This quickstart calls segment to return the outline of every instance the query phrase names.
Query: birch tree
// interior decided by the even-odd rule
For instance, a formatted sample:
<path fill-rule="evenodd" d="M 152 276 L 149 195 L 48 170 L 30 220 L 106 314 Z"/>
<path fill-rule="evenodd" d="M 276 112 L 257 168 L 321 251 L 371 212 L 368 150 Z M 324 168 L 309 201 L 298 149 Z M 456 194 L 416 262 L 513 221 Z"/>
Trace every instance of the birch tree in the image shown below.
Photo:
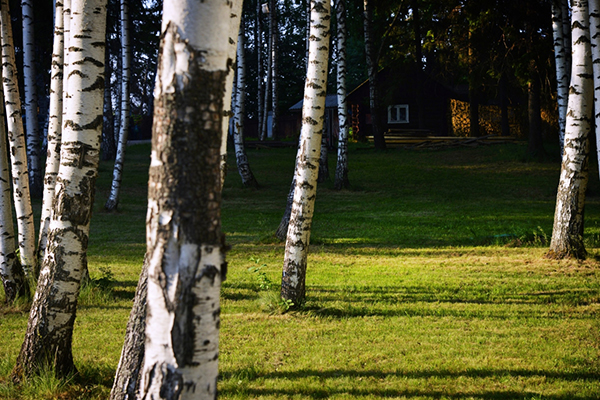
<path fill-rule="evenodd" d="M 595 113 L 594 117 L 595 123 L 594 122 L 596 141 L 597 158 L 600 160 L 600 148 L 598 147 L 600 144 L 600 0 L 589 0 L 590 35 L 591 39 L 592 66 L 593 72 L 594 102 L 594 107 Z"/>
<path fill-rule="evenodd" d="M 261 140 L 265 140 L 262 136 L 263 106 L 263 64 L 262 55 L 263 35 L 261 19 L 260 17 L 262 12 L 261 0 L 256 0 L 256 9 L 255 34 L 257 58 L 257 109 L 258 135 Z"/>
<path fill-rule="evenodd" d="M 10 153 L 14 204 L 17 218 L 19 255 L 21 264 L 27 274 L 33 275 L 37 268 L 37 260 L 35 256 L 35 235 L 28 177 L 28 170 L 26 144 L 21 115 L 21 102 L 19 92 L 16 65 L 8 0 L 1 0 L 0 5 L 0 21 L 2 52 L 2 77 L 5 105 Z"/>
<path fill-rule="evenodd" d="M 12 208 L 10 174 L 8 163 L 8 153 L 6 137 L 6 127 L 4 121 L 4 111 L 0 107 L 0 278 L 2 282 L 5 294 L 5 301 L 10 304 L 18 297 L 26 296 L 29 292 L 28 283 L 16 253 Z M 4 100 L 0 91 L 0 103 Z"/>
<path fill-rule="evenodd" d="M 263 101 L 264 101 L 262 109 L 264 114 L 261 118 L 261 124 L 259 127 L 259 138 L 263 141 L 267 138 L 268 128 L 268 122 L 269 100 L 272 95 L 271 85 L 272 75 L 272 69 L 273 65 L 272 58 L 273 53 L 272 50 L 273 43 L 272 39 L 272 19 L 269 18 L 268 42 L 267 63 L 266 74 L 264 86 Z M 262 8 L 262 13 L 271 13 L 269 6 L 265 3 Z"/>
<path fill-rule="evenodd" d="M 564 150 L 557 196 L 552 237 L 548 256 L 554 258 L 572 257 L 585 258 L 586 252 L 583 241 L 583 213 L 588 177 L 589 132 L 591 128 L 591 123 L 593 108 L 593 83 L 588 6 L 588 0 L 578 0 L 572 2 L 572 75 L 569 93 L 564 146 Z"/>
<path fill-rule="evenodd" d="M 271 64 L 271 98 L 272 102 L 271 106 L 272 114 L 272 134 L 273 138 L 277 137 L 278 121 L 278 83 L 279 79 L 278 66 L 279 40 L 278 17 L 278 0 L 271 0 L 270 25 L 271 43 L 270 54 Z"/>
<path fill-rule="evenodd" d="M 296 175 L 294 171 L 294 175 L 291 183 L 286 202 L 286 207 L 283 215 L 279 225 L 274 235 L 281 240 L 286 240 L 288 231 L 289 225 L 292 209 L 296 184 Z M 296 172 L 297 164 L 297 159 L 296 161 L 296 165 L 294 169 Z"/>
<path fill-rule="evenodd" d="M 122 68 L 121 69 L 121 117 L 119 138 L 117 148 L 110 194 L 105 204 L 105 209 L 111 211 L 116 209 L 119 201 L 119 196 L 122 178 L 122 174 L 125 158 L 125 152 L 127 144 L 129 129 L 130 99 L 130 76 L 131 54 L 131 47 L 129 29 L 129 19 L 128 0 L 120 0 L 120 31 Z"/>
<path fill-rule="evenodd" d="M 563 9 L 561 4 L 562 0 L 554 0 L 552 3 L 552 26 L 553 32 L 554 54 L 556 71 L 557 89 L 558 118 L 559 128 L 559 139 L 561 155 L 563 154 L 564 144 L 564 136 L 567 110 L 568 94 L 570 74 L 569 75 L 570 65 L 568 62 L 567 49 L 565 45 L 565 36 L 571 36 L 565 34 L 563 22 Z"/>
<path fill-rule="evenodd" d="M 121 400 L 134 399 L 139 388 L 141 366 L 143 365 L 146 338 L 145 333 L 148 272 L 148 257 L 146 255 L 136 290 L 134 302 L 129 318 L 126 330 L 125 339 L 110 396 L 110 400 Z"/>
<path fill-rule="evenodd" d="M 231 61 L 228 65 L 228 72 L 226 80 L 224 96 L 223 102 L 224 106 L 222 125 L 221 156 L 221 185 L 225 184 L 224 183 L 227 171 L 227 143 L 230 121 L 230 117 L 233 115 L 232 110 L 232 100 L 234 80 L 234 75 L 233 70 L 235 63 L 237 51 L 238 33 L 240 25 L 242 9 L 242 0 L 232 0 L 232 11 L 229 17 L 228 44 L 228 59 Z"/>
<path fill-rule="evenodd" d="M 166 0 L 163 5 L 163 21 L 155 96 L 152 150 L 149 185 L 147 222 L 148 292 L 145 348 L 139 394 L 140 399 L 160 398 L 169 399 L 215 399 L 218 370 L 219 296 L 221 283 L 225 273 L 224 241 L 220 224 L 220 147 L 222 135 L 223 101 L 228 59 L 229 18 L 232 4 L 227 0 L 186 1 Z"/>
<path fill-rule="evenodd" d="M 38 239 L 38 261 L 41 265 L 47 245 L 48 234 L 48 230 L 50 222 L 52 203 L 54 199 L 56 180 L 60 163 L 60 156 L 62 125 L 63 101 L 63 86 L 64 48 L 64 9 L 62 1 L 58 0 L 55 3 L 55 23 L 51 70 L 49 117 L 47 141 L 47 152 L 42 205 L 40 225 Z"/>
<path fill-rule="evenodd" d="M 318 180 L 317 178 L 318 183 L 322 183 L 329 179 L 328 153 L 326 135 L 325 131 L 322 136 L 320 151 L 319 167 Z"/>
<path fill-rule="evenodd" d="M 330 2 L 326 0 L 311 0 L 311 11 L 309 55 L 307 75 L 304 91 L 304 101 L 302 111 L 302 124 L 299 147 L 296 162 L 294 199 L 287 236 L 282 277 L 281 294 L 283 299 L 292 301 L 296 305 L 301 304 L 305 297 L 305 280 L 309 242 L 316 193 L 320 154 L 321 141 L 323 133 L 324 114 L 327 82 L 330 30 Z"/>
<path fill-rule="evenodd" d="M 346 38 L 347 34 L 346 25 L 346 19 L 345 0 L 336 0 L 337 32 L 337 95 L 338 107 L 337 107 L 339 126 L 337 161 L 334 184 L 334 188 L 338 190 L 349 187 L 348 172 L 348 126 L 346 92 Z"/>
<path fill-rule="evenodd" d="M 26 122 L 27 153 L 30 188 L 32 192 L 38 196 L 42 194 L 43 185 L 42 176 L 42 172 L 40 164 L 40 140 L 38 118 L 38 106 L 35 82 L 36 77 L 34 60 L 35 56 L 34 25 L 33 0 L 21 0 L 22 13 L 23 41 L 23 66 L 25 103 L 24 101 Z"/>
<path fill-rule="evenodd" d="M 244 31 L 243 32 L 243 22 L 240 26 L 237 45 L 237 49 L 236 89 L 235 97 L 236 97 L 234 113 L 234 140 L 236 160 L 238 171 L 242 180 L 242 184 L 246 187 L 258 187 L 258 183 L 255 178 L 250 167 L 244 145 L 244 110 L 246 90 L 245 77 Z"/>
<path fill-rule="evenodd" d="M 103 111 L 105 15 L 106 9 L 106 0 L 73 0 L 71 4 L 72 15 L 70 30 L 69 74 L 65 77 L 69 91 L 65 105 L 66 112 L 63 126 L 60 167 L 56 180 L 55 195 L 49 228 L 48 245 L 30 313 L 26 334 L 13 374 L 15 381 L 31 375 L 45 366 L 51 366 L 58 376 L 63 376 L 75 370 L 71 347 L 75 314 L 82 275 L 87 269 L 86 253 L 89 234 L 89 229 L 99 158 Z"/>
<path fill-rule="evenodd" d="M 375 148 L 382 150 L 386 148 L 386 144 L 384 138 L 379 122 L 379 110 L 378 77 L 378 62 L 373 43 L 372 24 L 372 0 L 364 0 L 363 4 L 364 6 L 363 10 L 365 46 L 365 50 L 369 80 L 369 101 L 370 107 L 372 132 L 374 139 Z"/>

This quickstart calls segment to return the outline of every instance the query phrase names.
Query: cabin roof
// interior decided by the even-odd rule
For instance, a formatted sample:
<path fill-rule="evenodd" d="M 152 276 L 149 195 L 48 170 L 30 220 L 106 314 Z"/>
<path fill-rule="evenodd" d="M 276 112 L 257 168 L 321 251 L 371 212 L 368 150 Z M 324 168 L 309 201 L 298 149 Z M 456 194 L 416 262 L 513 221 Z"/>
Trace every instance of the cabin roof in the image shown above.
<path fill-rule="evenodd" d="M 326 100 L 325 107 L 328 108 L 337 108 L 338 103 L 337 102 L 337 94 L 330 94 L 326 96 Z M 293 105 L 289 108 L 289 111 L 301 111 L 302 109 L 303 103 L 303 99 Z"/>

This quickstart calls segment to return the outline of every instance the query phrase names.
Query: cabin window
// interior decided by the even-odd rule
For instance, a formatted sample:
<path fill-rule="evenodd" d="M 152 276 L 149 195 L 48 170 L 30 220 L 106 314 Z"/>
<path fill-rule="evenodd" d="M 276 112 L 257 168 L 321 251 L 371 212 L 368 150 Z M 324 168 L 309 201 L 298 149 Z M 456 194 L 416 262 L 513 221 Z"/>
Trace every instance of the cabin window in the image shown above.
<path fill-rule="evenodd" d="M 409 123 L 409 110 L 407 104 L 403 104 L 401 105 L 394 105 L 388 106 L 388 123 Z"/>

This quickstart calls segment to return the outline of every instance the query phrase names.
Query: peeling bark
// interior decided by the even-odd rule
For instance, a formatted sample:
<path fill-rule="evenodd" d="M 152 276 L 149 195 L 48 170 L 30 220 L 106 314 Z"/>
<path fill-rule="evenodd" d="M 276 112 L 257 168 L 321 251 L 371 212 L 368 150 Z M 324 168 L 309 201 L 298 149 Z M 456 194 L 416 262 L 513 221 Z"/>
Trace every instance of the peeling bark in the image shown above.
<path fill-rule="evenodd" d="M 146 335 L 145 337 L 146 315 L 147 289 L 148 271 L 148 258 L 146 255 L 138 283 L 132 309 L 129 318 L 126 331 L 125 339 L 110 396 L 110 400 L 133 400 L 139 388 L 140 373 L 143 363 Z"/>
<path fill-rule="evenodd" d="M 219 292 L 226 270 L 224 241 L 220 224 L 221 184 L 220 174 L 223 104 L 228 55 L 227 46 L 231 3 L 223 1 L 186 2 L 184 6 L 176 0 L 168 0 L 163 3 L 163 21 L 156 87 L 147 217 L 148 290 L 145 349 L 138 398 L 191 399 L 216 399 L 220 313 Z"/>
<path fill-rule="evenodd" d="M 47 245 L 48 228 L 50 223 L 51 209 L 55 194 L 55 190 L 56 180 L 60 163 L 60 154 L 62 130 L 63 104 L 63 78 L 64 56 L 64 25 L 63 4 L 60 0 L 56 1 L 54 37 L 51 72 L 49 118 L 47 142 L 47 152 L 42 207 L 38 240 L 38 246 L 37 255 L 39 266 L 42 263 Z"/>
<path fill-rule="evenodd" d="M 586 257 L 586 252 L 583 241 L 583 214 L 588 178 L 589 132 L 591 128 L 593 105 L 593 91 L 592 62 L 590 40 L 588 6 L 587 0 L 573 1 L 572 60 L 572 76 L 569 94 L 564 147 L 560 178 L 557 196 L 552 237 L 548 257 L 555 258 L 573 257 L 582 258 Z"/>
<path fill-rule="evenodd" d="M 29 288 L 27 280 L 16 253 L 12 208 L 11 193 L 10 174 L 8 162 L 8 151 L 6 139 L 6 127 L 4 121 L 4 111 L 0 107 L 0 278 L 4 287 L 5 297 L 5 301 L 9 304 L 13 302 L 16 298 L 25 296 L 29 294 Z M 3 104 L 4 99 L 0 91 L 0 104 Z"/>
<path fill-rule="evenodd" d="M 8 0 L 2 0 L 0 15 L 2 54 L 2 72 L 6 114 L 12 173 L 13 196 L 17 218 L 18 236 L 18 242 L 20 261 L 27 275 L 34 275 L 37 268 L 37 259 L 35 255 L 35 234 L 32 208 L 31 204 L 25 135 L 21 115 L 21 107 L 13 42 Z"/>
<path fill-rule="evenodd" d="M 245 79 L 245 62 L 243 22 L 240 26 L 237 45 L 237 64 L 236 95 L 234 118 L 234 140 L 236 160 L 238 171 L 242 180 L 243 187 L 250 187 L 257 188 L 258 184 L 252 172 L 244 146 L 244 117 L 246 88 Z"/>
<path fill-rule="evenodd" d="M 287 236 L 282 277 L 281 296 L 287 300 L 291 300 L 296 307 L 303 302 L 305 297 L 305 281 L 310 234 L 316 194 L 321 142 L 323 133 L 323 129 L 327 78 L 330 32 L 330 2 L 323 0 L 311 0 L 311 14 L 309 56 L 307 75 L 304 92 L 304 100 L 302 114 L 302 126 L 295 173 L 295 187 L 290 220 Z"/>
<path fill-rule="evenodd" d="M 71 6 L 73 11 L 70 26 L 70 51 L 68 61 L 70 72 L 67 77 L 69 94 L 66 98 L 61 150 L 61 160 L 56 182 L 55 193 L 48 233 L 48 244 L 29 318 L 24 341 L 13 372 L 13 379 L 17 381 L 36 373 L 43 367 L 52 367 L 57 376 L 64 376 L 75 370 L 71 347 L 77 302 L 81 280 L 87 270 L 87 252 L 89 230 L 99 158 L 102 123 L 103 86 L 86 92 L 104 74 L 104 45 L 98 46 L 104 39 L 106 3 L 102 0 L 73 0 Z"/>

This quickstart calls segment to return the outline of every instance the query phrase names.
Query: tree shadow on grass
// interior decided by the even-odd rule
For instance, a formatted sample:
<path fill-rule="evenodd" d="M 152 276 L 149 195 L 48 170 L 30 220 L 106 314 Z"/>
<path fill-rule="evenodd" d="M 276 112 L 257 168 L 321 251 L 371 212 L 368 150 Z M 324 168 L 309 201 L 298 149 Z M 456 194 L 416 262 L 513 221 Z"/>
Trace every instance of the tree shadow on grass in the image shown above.
<path fill-rule="evenodd" d="M 438 290 L 427 287 L 402 288 L 393 286 L 385 287 L 364 287 L 341 288 L 309 287 L 308 292 L 308 300 L 300 312 L 322 317 L 342 318 L 372 316 L 393 317 L 431 317 L 446 317 L 494 319 L 534 318 L 557 319 L 566 317 L 564 311 L 559 307 L 548 309 L 549 304 L 573 306 L 598 303 L 599 293 L 594 289 L 564 289 L 551 291 L 530 293 L 503 293 L 487 294 L 483 291 L 472 289 L 465 289 L 458 292 L 453 288 L 444 287 Z M 571 311 L 569 313 L 569 319 L 590 319 L 589 315 Z M 461 308 L 462 304 L 469 305 Z M 542 310 L 539 306 L 545 306 Z"/>
<path fill-rule="evenodd" d="M 331 384 L 329 388 L 316 388 L 300 382 L 295 386 L 299 389 L 266 389 L 246 387 L 240 388 L 223 385 L 219 390 L 222 394 L 242 392 L 250 398 L 273 395 L 285 397 L 301 396 L 305 398 L 316 399 L 327 398 L 333 395 L 348 395 L 354 397 L 362 397 L 375 398 L 381 397 L 406 398 L 418 398 L 422 397 L 460 399 L 464 398 L 489 400 L 502 399 L 551 399 L 555 400 L 590 399 L 598 399 L 597 395 L 581 396 L 570 394 L 558 394 L 548 395 L 522 391 L 508 390 L 471 390 L 467 393 L 449 393 L 448 389 L 443 389 L 445 383 L 440 382 L 441 389 L 431 388 L 430 379 L 439 379 L 455 380 L 464 379 L 490 379 L 501 381 L 508 379 L 513 379 L 517 382 L 529 378 L 539 378 L 572 382 L 588 381 L 595 384 L 600 378 L 600 373 L 580 372 L 562 372 L 518 369 L 510 370 L 472 369 L 464 371 L 453 371 L 447 370 L 398 372 L 370 370 L 363 371 L 336 369 L 321 371 L 317 370 L 281 371 L 270 372 L 263 374 L 254 371 L 249 374 L 247 369 L 222 373 L 222 380 L 237 380 L 241 377 L 251 381 L 255 379 L 292 381 L 296 380 L 307 379 L 311 382 L 326 380 L 345 379 L 337 385 Z M 348 385 L 348 377 L 356 380 L 369 379 L 377 379 L 385 382 L 388 388 L 392 379 L 397 379 L 402 382 L 408 379 L 414 379 L 424 380 L 422 389 L 361 389 L 354 387 L 343 388 Z"/>

